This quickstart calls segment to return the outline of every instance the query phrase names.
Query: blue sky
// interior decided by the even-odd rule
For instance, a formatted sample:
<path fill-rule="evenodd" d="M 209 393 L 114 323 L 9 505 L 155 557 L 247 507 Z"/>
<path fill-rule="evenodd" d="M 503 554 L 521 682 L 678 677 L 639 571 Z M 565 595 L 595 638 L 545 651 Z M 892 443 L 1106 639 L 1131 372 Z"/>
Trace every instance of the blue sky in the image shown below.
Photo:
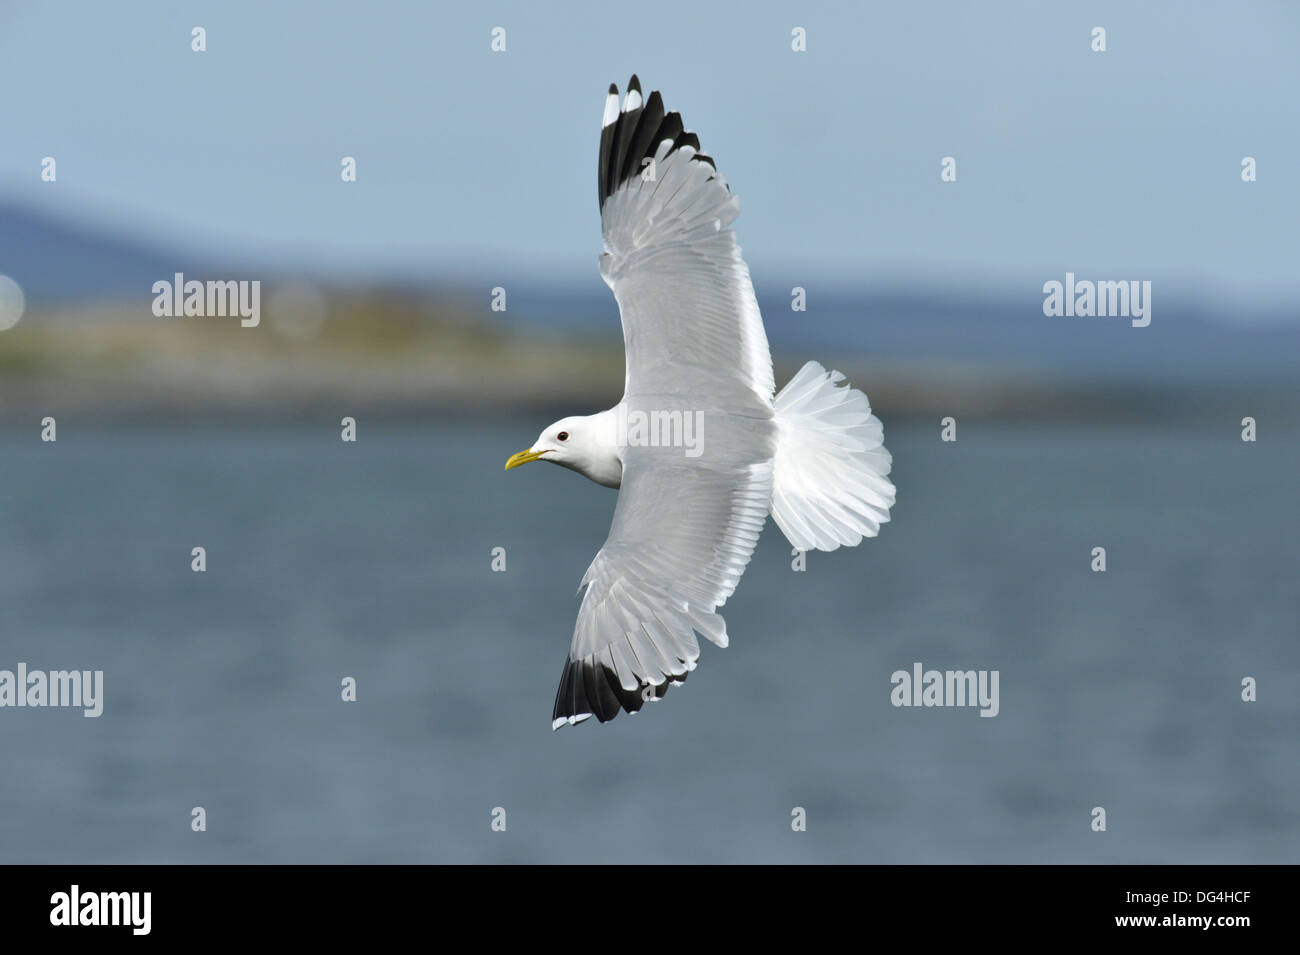
<path fill-rule="evenodd" d="M 636 71 L 695 131 L 743 201 L 737 230 L 757 280 L 971 287 L 1044 282 L 1069 270 L 1109 278 L 1148 278 L 1223 295 L 1226 301 L 1277 303 L 1300 291 L 1296 262 L 1300 185 L 1300 6 L 1287 3 L 696 3 L 649 4 L 172 2 L 13 4 L 0 9 L 0 198 L 152 241 L 231 249 L 272 265 L 306 264 L 349 272 L 402 269 L 434 279 L 469 273 L 595 282 L 599 239 L 594 170 L 604 88 Z M 359 182 L 342 184 L 338 165 L 345 154 L 358 160 Z M 48 154 L 58 161 L 58 182 L 40 182 L 39 161 Z M 1243 184 L 1239 165 L 1246 154 L 1258 160 L 1259 182 Z M 939 182 L 943 156 L 957 158 L 958 182 Z M 190 51 L 190 28 L 206 27 L 208 52 Z M 1108 53 L 1089 50 L 1093 26 L 1107 28 Z M 808 51 L 790 51 L 794 26 L 807 28 Z M 506 28 L 507 52 L 490 51 L 490 30 Z"/>

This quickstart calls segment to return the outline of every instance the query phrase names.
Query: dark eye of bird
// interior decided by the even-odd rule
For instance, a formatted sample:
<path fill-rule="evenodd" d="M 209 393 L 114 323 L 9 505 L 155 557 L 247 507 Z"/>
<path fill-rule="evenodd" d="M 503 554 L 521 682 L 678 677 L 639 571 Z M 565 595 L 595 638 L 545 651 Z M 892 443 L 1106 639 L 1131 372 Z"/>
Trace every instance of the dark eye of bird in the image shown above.
<path fill-rule="evenodd" d="M 565 441 L 569 438 L 568 432 L 560 432 L 557 437 L 559 441 Z"/>

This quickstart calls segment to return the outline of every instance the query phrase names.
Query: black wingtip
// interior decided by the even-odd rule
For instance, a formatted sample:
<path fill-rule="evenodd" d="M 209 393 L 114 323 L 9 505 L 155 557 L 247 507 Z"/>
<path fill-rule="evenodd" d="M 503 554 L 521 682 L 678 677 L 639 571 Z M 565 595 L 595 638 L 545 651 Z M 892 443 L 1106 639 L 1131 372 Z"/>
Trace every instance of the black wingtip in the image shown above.
<path fill-rule="evenodd" d="M 557 692 L 551 727 L 557 731 L 561 726 L 583 721 L 593 715 L 600 722 L 610 722 L 622 712 L 637 713 L 647 700 L 661 700 L 673 683 L 684 683 L 689 673 L 671 676 L 660 685 L 642 683 L 637 690 L 629 690 L 623 687 L 616 672 L 593 656 L 580 660 L 566 660 Z"/>
<path fill-rule="evenodd" d="M 640 174 L 645 159 L 654 157 L 659 146 L 665 140 L 672 142 L 669 153 L 689 144 L 696 152 L 696 159 L 707 164 L 717 171 L 716 164 L 711 157 L 701 155 L 699 139 L 694 133 L 685 131 L 680 115 L 675 112 L 665 112 L 659 91 L 651 91 L 648 97 L 642 96 L 642 106 L 619 112 L 616 120 L 603 127 L 598 167 L 598 199 L 601 210 L 608 198 L 635 175 Z M 634 73 L 629 80 L 627 91 L 641 93 L 642 87 L 638 76 Z M 610 94 L 617 95 L 617 85 L 610 84 Z"/>

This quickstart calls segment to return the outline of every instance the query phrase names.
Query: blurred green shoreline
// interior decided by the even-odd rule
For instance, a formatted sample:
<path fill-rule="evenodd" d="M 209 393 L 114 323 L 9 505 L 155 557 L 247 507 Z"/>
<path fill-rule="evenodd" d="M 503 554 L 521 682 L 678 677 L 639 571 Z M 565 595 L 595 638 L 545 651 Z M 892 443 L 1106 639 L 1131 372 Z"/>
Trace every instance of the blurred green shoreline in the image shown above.
<path fill-rule="evenodd" d="M 341 299 L 288 301 L 264 309 L 258 327 L 243 328 L 238 317 L 153 318 L 136 308 L 90 307 L 35 311 L 0 336 L 0 428 L 29 427 L 33 416 L 69 414 L 92 420 L 149 421 L 223 418 L 235 421 L 284 421 L 350 414 L 402 418 L 449 413 L 496 415 L 505 410 L 537 409 L 538 413 L 585 413 L 613 405 L 623 393 L 623 348 L 617 328 L 595 338 L 583 332 L 538 331 L 537 326 L 486 320 L 458 302 L 370 294 Z M 1295 392 L 1245 383 L 1232 386 L 1152 385 L 1126 380 L 1068 379 L 1039 370 L 975 361 L 902 361 L 807 346 L 796 348 L 773 346 L 778 387 L 812 357 L 845 373 L 851 383 L 866 391 L 881 416 L 1082 420 L 1167 419 L 1274 414 L 1296 421 Z"/>

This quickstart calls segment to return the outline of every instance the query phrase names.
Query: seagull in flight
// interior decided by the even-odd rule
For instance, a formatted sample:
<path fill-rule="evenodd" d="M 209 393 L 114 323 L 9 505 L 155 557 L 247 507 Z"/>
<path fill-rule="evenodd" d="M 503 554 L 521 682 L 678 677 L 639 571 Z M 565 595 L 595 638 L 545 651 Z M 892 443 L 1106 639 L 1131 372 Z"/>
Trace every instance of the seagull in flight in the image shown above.
<path fill-rule="evenodd" d="M 722 648 L 729 644 L 725 623 L 717 611 L 733 593 L 749 561 L 768 513 L 796 550 L 834 550 L 876 535 L 896 500 L 882 427 L 865 394 L 846 385 L 843 375 L 810 361 L 777 394 L 769 347 L 747 266 L 730 225 L 739 214 L 739 201 L 677 112 L 666 112 L 659 91 L 644 98 L 635 74 L 620 107 L 617 87 L 611 84 L 604 108 L 597 177 L 604 249 L 598 264 L 620 308 L 626 356 L 625 394 L 617 406 L 593 415 L 565 417 L 544 429 L 530 448 L 508 458 L 506 471 L 536 460 L 559 464 L 619 492 L 608 537 L 581 580 L 585 590 L 555 701 L 552 729 L 596 717 L 602 723 L 663 697 L 671 685 L 684 682 L 700 658 L 697 633 Z"/>

